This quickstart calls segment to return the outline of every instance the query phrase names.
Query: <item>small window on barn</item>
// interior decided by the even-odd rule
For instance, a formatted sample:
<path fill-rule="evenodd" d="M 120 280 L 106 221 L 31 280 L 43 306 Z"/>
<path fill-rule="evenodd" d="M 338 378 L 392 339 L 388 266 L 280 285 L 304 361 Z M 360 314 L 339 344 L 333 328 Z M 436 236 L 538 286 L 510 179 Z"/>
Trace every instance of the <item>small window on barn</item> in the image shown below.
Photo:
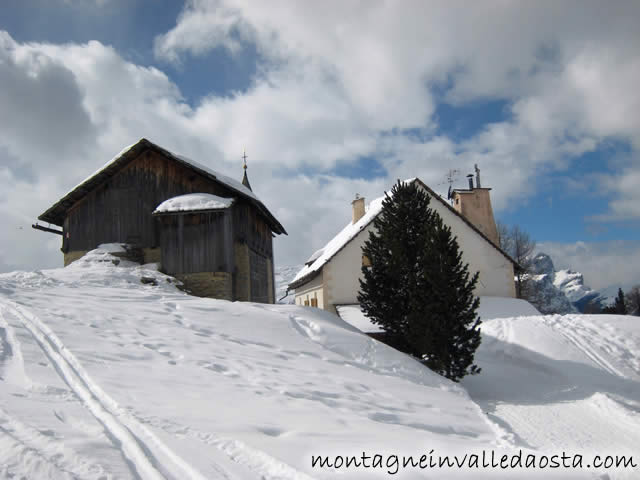
<path fill-rule="evenodd" d="M 362 266 L 365 267 L 371 267 L 371 262 L 368 256 L 364 255 L 362 255 Z"/>
<path fill-rule="evenodd" d="M 459 204 L 459 198 L 456 198 L 455 203 L 458 204 Z"/>

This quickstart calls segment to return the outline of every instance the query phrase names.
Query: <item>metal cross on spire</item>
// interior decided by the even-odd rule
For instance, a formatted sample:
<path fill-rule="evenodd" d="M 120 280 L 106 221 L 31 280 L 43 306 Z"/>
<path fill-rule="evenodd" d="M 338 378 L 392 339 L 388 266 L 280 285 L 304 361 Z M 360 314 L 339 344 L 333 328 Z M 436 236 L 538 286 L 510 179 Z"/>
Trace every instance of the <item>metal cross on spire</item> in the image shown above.
<path fill-rule="evenodd" d="M 247 158 L 246 151 L 243 147 L 243 156 L 242 154 L 243 162 L 243 166 L 244 172 L 242 182 L 242 184 L 250 190 L 251 190 L 251 188 L 247 174 L 247 165 L 246 160 Z"/>

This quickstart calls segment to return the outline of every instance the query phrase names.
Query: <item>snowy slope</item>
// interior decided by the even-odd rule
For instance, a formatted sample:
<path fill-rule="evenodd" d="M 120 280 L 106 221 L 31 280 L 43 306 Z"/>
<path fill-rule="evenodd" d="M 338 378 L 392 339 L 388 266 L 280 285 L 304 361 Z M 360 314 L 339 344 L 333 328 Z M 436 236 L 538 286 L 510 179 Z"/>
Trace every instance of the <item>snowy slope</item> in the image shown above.
<path fill-rule="evenodd" d="M 633 454 L 640 459 L 640 322 L 635 318 L 626 316 L 569 314 L 565 315 L 517 317 L 486 321 L 483 326 L 483 342 L 476 354 L 476 360 L 483 369 L 482 375 L 464 379 L 462 383 L 489 416 L 511 433 L 517 444 L 538 450 L 583 452 L 587 454 Z M 609 473 L 609 478 L 640 478 L 640 469 Z"/>
<path fill-rule="evenodd" d="M 406 455 L 468 453 L 490 448 L 512 452 L 523 446 L 526 452 L 623 453 L 630 451 L 640 459 L 640 325 L 635 318 L 610 316 L 507 316 L 535 313 L 517 301 L 511 305 L 497 299 L 483 304 L 483 341 L 476 359 L 485 371 L 457 385 L 430 372 L 410 358 L 365 336 L 333 315 L 312 308 L 230 302 L 191 297 L 176 289 L 171 279 L 150 268 L 116 260 L 105 251 L 95 251 L 65 269 L 0 275 L 0 478 L 57 479 L 244 479 L 387 478 L 386 469 L 366 470 L 311 469 L 311 455 L 378 453 Z M 638 471 L 607 472 L 606 477 L 589 471 L 524 471 L 517 477 L 512 472 L 407 470 L 395 476 L 400 478 L 638 478 Z"/>
<path fill-rule="evenodd" d="M 0 275 L 0 478 L 56 478 L 279 479 L 334 478 L 336 472 L 310 468 L 310 454 L 352 453 L 392 451 L 419 455 L 432 448 L 442 452 L 505 445 L 500 429 L 490 422 L 462 388 L 434 374 L 410 358 L 359 333 L 333 315 L 318 310 L 285 305 L 238 303 L 191 297 L 176 289 L 169 278 L 151 269 L 120 262 L 116 267 L 107 251 L 96 251 L 64 269 Z M 361 471 L 354 478 L 370 478 L 375 471 Z M 155 280 L 156 285 L 139 283 L 142 276 Z"/>

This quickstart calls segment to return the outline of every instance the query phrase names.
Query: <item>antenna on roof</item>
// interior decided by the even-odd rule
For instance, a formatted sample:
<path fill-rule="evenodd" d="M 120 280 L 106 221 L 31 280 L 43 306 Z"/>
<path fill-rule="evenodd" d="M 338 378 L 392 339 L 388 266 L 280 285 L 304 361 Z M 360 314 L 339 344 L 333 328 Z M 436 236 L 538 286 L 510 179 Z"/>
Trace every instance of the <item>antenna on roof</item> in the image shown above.
<path fill-rule="evenodd" d="M 474 166 L 475 171 L 476 175 L 476 186 L 477 188 L 481 188 L 480 177 L 480 170 L 477 163 Z"/>
<path fill-rule="evenodd" d="M 452 189 L 453 184 L 457 179 L 460 173 L 460 170 L 456 169 L 449 169 L 449 170 L 446 176 L 446 181 L 439 184 L 437 185 L 442 185 L 446 183 L 448 183 L 449 186 L 447 195 L 447 199 L 452 201 L 453 202 L 452 198 L 453 188 Z"/>

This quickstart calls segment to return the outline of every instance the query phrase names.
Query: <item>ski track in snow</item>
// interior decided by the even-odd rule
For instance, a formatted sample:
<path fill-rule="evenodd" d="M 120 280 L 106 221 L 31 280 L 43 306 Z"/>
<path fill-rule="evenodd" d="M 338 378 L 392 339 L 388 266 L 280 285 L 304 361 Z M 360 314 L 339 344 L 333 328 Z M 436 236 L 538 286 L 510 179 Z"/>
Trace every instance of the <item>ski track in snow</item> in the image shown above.
<path fill-rule="evenodd" d="M 57 440 L 53 434 L 46 434 L 39 431 L 19 421 L 0 408 L 0 478 L 13 478 L 13 471 L 37 471 L 42 478 L 85 479 L 90 478 L 100 479 L 111 478 L 110 474 L 106 472 L 103 466 L 74 452 L 61 441 Z"/>
<path fill-rule="evenodd" d="M 231 460 L 255 473 L 258 478 L 265 480 L 313 480 L 310 476 L 275 458 L 260 450 L 254 448 L 241 441 L 198 430 L 194 428 L 176 424 L 166 419 L 143 417 L 145 422 L 170 434 L 191 437 L 207 445 L 212 445 L 228 456 Z"/>
<path fill-rule="evenodd" d="M 622 316 L 609 322 L 605 316 L 595 319 L 585 316 L 563 315 L 516 317 L 490 320 L 489 327 L 490 334 L 483 336 L 480 358 L 490 362 L 488 370 L 505 361 L 515 366 L 501 381 L 505 382 L 501 392 L 495 395 L 483 388 L 482 379 L 469 378 L 464 382 L 471 394 L 493 420 L 506 428 L 513 436 L 515 442 L 526 448 L 592 454 L 632 454 L 636 462 L 640 443 L 640 400 L 637 396 L 640 373 L 639 338 L 632 333 L 625 335 L 615 322 L 624 321 Z M 561 344 L 573 352 L 573 359 L 583 355 L 585 363 L 572 360 L 555 360 L 536 350 L 540 346 L 551 346 L 555 334 L 558 355 L 562 353 Z M 626 479 L 638 478 L 638 471 L 584 472 L 589 478 Z M 521 375 L 530 371 L 537 379 L 539 390 L 522 382 Z M 524 336 L 531 332 L 543 332 L 536 325 L 547 327 L 547 337 L 529 339 Z M 526 393 L 518 392 L 522 387 Z"/>
<path fill-rule="evenodd" d="M 32 335 L 51 362 L 60 376 L 82 401 L 85 406 L 104 427 L 114 443 L 118 445 L 136 477 L 145 479 L 188 478 L 204 480 L 203 476 L 175 454 L 145 427 L 127 414 L 89 377 L 75 357 L 43 322 L 24 308 L 12 302 L 7 301 L 3 308 L 12 313 Z M 162 457 L 153 454 L 154 449 L 160 452 Z"/>
<path fill-rule="evenodd" d="M 621 370 L 613 366 L 604 356 L 613 355 L 618 363 L 621 363 L 640 377 L 640 358 L 636 352 L 637 346 L 629 339 L 620 336 L 613 327 L 604 322 L 596 328 L 588 321 L 583 318 L 578 322 L 571 316 L 559 316 L 555 315 L 542 317 L 544 322 L 559 332 L 599 366 L 612 374 L 622 377 L 626 376 Z M 607 335 L 602 335 L 602 330 L 606 330 Z"/>
<path fill-rule="evenodd" d="M 124 410 L 91 379 L 74 355 L 68 350 L 50 328 L 25 308 L 11 301 L 5 301 L 0 307 L 0 372 L 8 369 L 7 364 L 14 370 L 21 370 L 13 377 L 22 378 L 31 386 L 31 382 L 26 375 L 18 344 L 2 314 L 3 310 L 11 314 L 29 331 L 60 376 L 97 420 L 102 424 L 111 440 L 121 451 L 136 478 L 151 479 L 181 479 L 206 480 L 203 476 L 171 450 L 142 423 Z M 14 427 L 21 424 L 0 409 L 0 433 L 13 433 L 0 439 L 0 459 L 19 458 L 24 462 L 45 461 L 49 470 L 64 478 L 85 478 L 88 473 L 102 472 L 102 467 L 79 457 L 69 459 L 61 445 L 52 445 L 45 436 L 26 426 Z M 168 430 L 166 419 L 163 424 L 156 422 L 145 422 L 174 434 L 188 435 L 205 444 L 214 446 L 229 457 L 232 461 L 248 469 L 258 478 L 266 480 L 313 480 L 310 476 L 271 456 L 240 441 L 182 427 Z M 232 478 L 222 467 L 213 465 L 222 478 Z M 10 429 L 5 428 L 8 423 L 14 426 Z M 23 432 L 20 436 L 14 432 Z M 161 455 L 153 454 L 157 450 Z"/>
<path fill-rule="evenodd" d="M 601 345 L 595 344 L 588 338 L 594 336 L 595 332 L 590 332 L 588 328 L 579 327 L 573 322 L 561 321 L 561 317 L 555 316 L 543 317 L 543 322 L 549 325 L 557 331 L 579 350 L 580 350 L 597 365 L 608 372 L 621 377 L 625 377 L 622 373 L 607 361 L 600 353 Z M 602 343 L 603 339 L 598 334 L 597 336 Z"/>

